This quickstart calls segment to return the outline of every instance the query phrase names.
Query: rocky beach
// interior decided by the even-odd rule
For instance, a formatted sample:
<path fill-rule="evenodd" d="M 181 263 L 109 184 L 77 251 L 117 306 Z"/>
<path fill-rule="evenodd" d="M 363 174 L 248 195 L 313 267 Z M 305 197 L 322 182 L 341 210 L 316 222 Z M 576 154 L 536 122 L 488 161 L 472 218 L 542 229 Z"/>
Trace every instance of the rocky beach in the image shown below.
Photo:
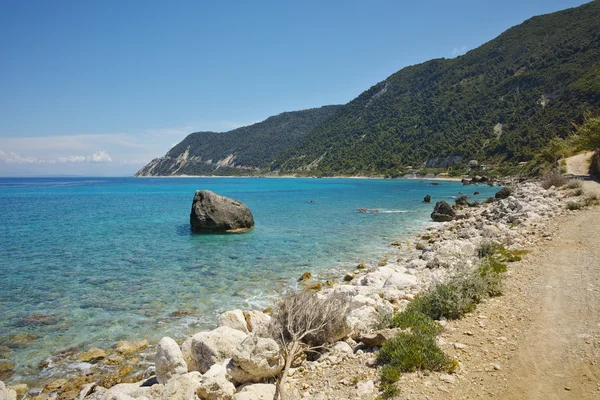
<path fill-rule="evenodd" d="M 557 220 L 571 220 L 591 211 L 581 210 L 590 199 L 588 190 L 550 187 L 546 190 L 537 182 L 510 183 L 493 198 L 477 205 L 459 198 L 452 209 L 455 214 L 451 221 L 434 224 L 412 240 L 392 243 L 397 255 L 361 264 L 338 281 L 318 282 L 305 273 L 302 284 L 307 290 L 317 290 L 320 298 L 325 300 L 343 297 L 347 302 L 344 328 L 339 337 L 316 357 L 297 359 L 290 370 L 287 386 L 292 398 L 376 398 L 379 382 L 376 355 L 379 346 L 395 332 L 381 328 L 382 322 L 390 319 L 394 312 L 404 309 L 418 293 L 460 272 L 471 270 L 479 263 L 478 249 L 485 243 L 494 243 L 510 250 L 535 252 L 551 241 Z M 269 333 L 270 310 L 232 310 L 221 314 L 216 330 L 197 333 L 180 344 L 166 337 L 156 345 L 149 346 L 148 341 L 120 342 L 110 349 L 91 348 L 82 353 L 66 352 L 48 360 L 48 366 L 79 362 L 81 369 L 79 374 L 52 380 L 39 387 L 16 385 L 0 391 L 7 399 L 17 398 L 102 399 L 251 399 L 274 398 L 276 379 L 283 367 L 282 349 Z M 458 373 L 439 377 L 443 391 L 454 384 L 469 367 L 468 360 L 457 357 L 462 365 Z M 435 379 L 424 375 L 403 377 L 402 386 L 408 388 Z M 509 264 L 508 281 L 529 260 L 527 255 L 524 261 Z M 443 345 L 450 343 L 445 337 L 453 332 L 452 325 L 461 322 L 440 322 L 448 328 L 438 339 Z M 463 351 L 467 344 L 451 343 L 452 350 Z M 502 296 L 489 303 L 503 303 Z M 498 364 L 490 367 L 495 370 L 503 368 Z M 437 382 L 427 386 L 438 387 Z"/>

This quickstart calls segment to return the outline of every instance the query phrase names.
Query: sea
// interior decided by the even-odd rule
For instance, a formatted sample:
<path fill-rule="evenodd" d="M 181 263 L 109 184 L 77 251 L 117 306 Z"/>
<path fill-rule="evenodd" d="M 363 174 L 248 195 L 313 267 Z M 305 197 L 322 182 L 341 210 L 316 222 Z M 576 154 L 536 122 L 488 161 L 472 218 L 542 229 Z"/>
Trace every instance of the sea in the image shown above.
<path fill-rule="evenodd" d="M 31 378 L 40 372 L 39 362 L 67 348 L 107 347 L 120 340 L 159 339 L 164 336 L 181 338 L 203 329 L 214 328 L 217 314 L 229 309 L 262 309 L 271 305 L 278 295 L 296 285 L 297 278 L 308 271 L 318 280 L 339 279 L 361 262 L 375 262 L 397 251 L 392 242 L 410 238 L 430 224 L 430 214 L 437 200 L 452 202 L 461 192 L 481 201 L 492 195 L 498 189 L 486 186 L 462 186 L 459 182 L 400 179 L 230 178 L 0 178 L 0 360 L 15 362 L 15 374 L 7 382 Z M 241 234 L 195 234 L 190 231 L 189 217 L 194 191 L 205 189 L 242 201 L 253 213 L 256 225 L 252 231 Z M 428 193 L 432 197 L 431 204 L 421 202 Z M 380 211 L 373 213 L 358 212 L 360 208 Z"/>

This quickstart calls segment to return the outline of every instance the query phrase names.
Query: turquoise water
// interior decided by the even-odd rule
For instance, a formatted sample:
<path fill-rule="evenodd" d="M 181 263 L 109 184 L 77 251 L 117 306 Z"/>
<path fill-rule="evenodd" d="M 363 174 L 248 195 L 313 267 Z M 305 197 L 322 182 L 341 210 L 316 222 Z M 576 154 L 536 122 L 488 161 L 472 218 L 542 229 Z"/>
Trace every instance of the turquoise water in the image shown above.
<path fill-rule="evenodd" d="M 182 178 L 162 179 L 104 178 L 52 178 L 0 179 L 0 345 L 12 348 L 4 357 L 16 363 L 18 372 L 13 379 L 37 373 L 39 361 L 68 347 L 109 346 L 118 340 L 146 338 L 157 339 L 165 335 L 177 337 L 215 325 L 215 314 L 231 308 L 261 308 L 270 304 L 274 296 L 307 270 L 320 279 L 337 277 L 363 260 L 377 260 L 390 249 L 389 242 L 416 234 L 428 220 L 433 205 L 420 203 L 428 193 L 434 201 L 480 190 L 482 199 L 495 192 L 493 187 L 464 188 L 460 183 L 443 182 L 437 187 L 415 180 L 339 179 Z M 250 233 L 237 235 L 196 235 L 189 231 L 189 214 L 195 189 L 208 189 L 244 202 L 253 211 L 256 227 Z M 381 213 L 358 213 L 357 208 L 380 209 Z M 17 344 L 14 335 L 24 333 L 32 335 Z"/>

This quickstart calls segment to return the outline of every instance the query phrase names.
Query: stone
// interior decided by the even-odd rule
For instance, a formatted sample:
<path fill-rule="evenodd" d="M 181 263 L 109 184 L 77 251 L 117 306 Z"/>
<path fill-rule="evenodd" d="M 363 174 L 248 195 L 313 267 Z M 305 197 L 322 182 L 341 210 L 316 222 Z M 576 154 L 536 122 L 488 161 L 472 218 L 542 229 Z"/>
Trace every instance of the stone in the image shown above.
<path fill-rule="evenodd" d="M 10 386 L 7 388 L 13 390 L 16 392 L 17 396 L 21 397 L 25 395 L 29 390 L 29 388 L 27 384 L 21 383 L 22 384 L 18 384 Z"/>
<path fill-rule="evenodd" d="M 261 338 L 254 335 L 248 335 L 238 346 L 232 358 L 233 365 L 229 373 L 233 380 L 239 383 L 257 382 L 277 376 L 283 368 L 284 362 L 279 345 L 272 338 Z"/>
<path fill-rule="evenodd" d="M 439 377 L 439 379 L 443 382 L 447 383 L 452 384 L 456 383 L 456 379 L 453 375 L 447 374 L 441 374 Z"/>
<path fill-rule="evenodd" d="M 244 311 L 243 314 L 247 325 L 248 331 L 260 335 L 264 335 L 268 330 L 271 321 L 271 317 L 263 312 L 256 310 L 252 310 L 248 311 Z"/>
<path fill-rule="evenodd" d="M 299 277 L 298 282 L 304 282 L 312 279 L 312 274 L 309 272 L 304 272 L 300 278 Z"/>
<path fill-rule="evenodd" d="M 463 195 L 454 200 L 456 205 L 464 206 L 468 205 L 468 199 L 466 195 Z"/>
<path fill-rule="evenodd" d="M 404 330 L 400 328 L 392 328 L 390 329 L 383 329 L 372 333 L 364 334 L 360 335 L 357 339 L 357 341 L 361 342 L 367 347 L 382 347 L 383 343 L 392 338 Z"/>
<path fill-rule="evenodd" d="M 361 398 L 371 394 L 375 391 L 375 386 L 373 381 L 371 380 L 367 380 L 369 381 L 361 381 L 357 383 L 356 388 L 356 394 L 360 396 Z"/>
<path fill-rule="evenodd" d="M 423 200 L 424 203 L 430 203 L 431 201 L 431 197 L 430 195 L 426 195 Z"/>
<path fill-rule="evenodd" d="M 239 330 L 245 333 L 248 333 L 248 329 L 246 320 L 244 314 L 241 310 L 238 309 L 226 311 L 219 315 L 218 320 L 218 326 L 227 326 L 231 328 Z"/>
<path fill-rule="evenodd" d="M 149 344 L 147 340 L 143 338 L 143 340 L 135 342 L 136 341 L 119 341 L 114 347 L 117 352 L 123 355 L 130 355 L 138 352 L 146 348 Z"/>
<path fill-rule="evenodd" d="M 274 384 L 262 384 L 253 384 L 244 386 L 240 391 L 232 397 L 236 400 L 271 400 L 275 397 L 276 387 Z"/>
<path fill-rule="evenodd" d="M 15 390 L 6 387 L 4 383 L 5 382 L 0 381 L 0 400 L 16 400 L 17 396 L 17 394 Z"/>
<path fill-rule="evenodd" d="M 159 384 L 166 384 L 172 376 L 186 374 L 188 371 L 187 365 L 184 360 L 183 356 L 178 344 L 171 337 L 163 337 L 159 342 L 157 346 L 157 353 L 155 359 L 156 377 Z"/>
<path fill-rule="evenodd" d="M 436 222 L 445 222 L 452 221 L 455 217 L 455 213 L 451 206 L 447 202 L 443 201 L 437 202 L 431 215 L 432 220 Z"/>
<path fill-rule="evenodd" d="M 383 288 L 394 288 L 398 290 L 408 289 L 417 286 L 419 280 L 413 275 L 408 274 L 404 273 L 393 273 L 384 283 Z"/>
<path fill-rule="evenodd" d="M 495 194 L 495 198 L 498 199 L 505 199 L 509 197 L 512 193 L 512 189 L 508 187 L 504 187 Z"/>
<path fill-rule="evenodd" d="M 223 399 L 226 400 L 233 399 L 233 395 L 235 394 L 235 386 L 227 378 L 227 370 L 222 364 L 214 364 L 201 378 L 197 391 L 198 396 L 202 399 L 211 400 L 219 400 Z"/>
<path fill-rule="evenodd" d="M 15 364 L 13 362 L 7 361 L 0 361 L 0 379 L 6 379 L 10 377 L 14 374 L 14 368 Z"/>
<path fill-rule="evenodd" d="M 193 201 L 190 216 L 191 231 L 199 233 L 240 233 L 252 229 L 254 225 L 253 215 L 246 205 L 236 200 L 222 196 L 207 190 L 196 190 Z"/>
<path fill-rule="evenodd" d="M 82 353 L 78 356 L 79 361 L 94 363 L 105 358 L 106 358 L 107 355 L 105 351 L 101 349 L 94 347 Z"/>
<path fill-rule="evenodd" d="M 226 326 L 222 326 L 211 331 L 198 333 L 186 340 L 182 346 L 182 353 L 188 367 L 188 371 L 198 371 L 204 374 L 214 364 L 223 362 L 225 360 L 231 358 L 236 351 L 238 345 L 246 338 L 246 334 L 238 330 Z"/>
<path fill-rule="evenodd" d="M 60 391 L 66 388 L 68 384 L 66 379 L 56 379 L 52 381 L 45 385 L 43 392 L 55 392 Z"/>

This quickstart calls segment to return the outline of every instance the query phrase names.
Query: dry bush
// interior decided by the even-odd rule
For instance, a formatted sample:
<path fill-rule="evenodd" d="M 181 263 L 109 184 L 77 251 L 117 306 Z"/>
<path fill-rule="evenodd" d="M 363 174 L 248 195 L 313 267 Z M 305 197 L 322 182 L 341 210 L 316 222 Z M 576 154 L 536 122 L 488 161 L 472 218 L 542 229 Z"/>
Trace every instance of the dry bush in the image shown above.
<path fill-rule="evenodd" d="M 567 182 L 567 178 L 563 175 L 559 173 L 555 172 L 551 172 L 547 174 L 546 174 L 542 180 L 541 185 L 544 189 L 548 189 L 553 186 L 557 188 L 560 187 L 564 186 Z"/>
<path fill-rule="evenodd" d="M 283 400 L 287 398 L 285 391 L 285 382 L 294 359 L 304 351 L 313 351 L 344 336 L 346 332 L 346 319 L 349 301 L 346 296 L 331 296 L 324 298 L 315 292 L 305 291 L 297 291 L 289 293 L 282 298 L 274 309 L 269 329 L 272 337 L 280 344 L 285 360 L 285 365 L 277 389 L 278 394 Z"/>
<path fill-rule="evenodd" d="M 567 186 L 568 189 L 577 189 L 582 188 L 582 182 L 579 180 L 573 179 L 568 181 Z"/>

